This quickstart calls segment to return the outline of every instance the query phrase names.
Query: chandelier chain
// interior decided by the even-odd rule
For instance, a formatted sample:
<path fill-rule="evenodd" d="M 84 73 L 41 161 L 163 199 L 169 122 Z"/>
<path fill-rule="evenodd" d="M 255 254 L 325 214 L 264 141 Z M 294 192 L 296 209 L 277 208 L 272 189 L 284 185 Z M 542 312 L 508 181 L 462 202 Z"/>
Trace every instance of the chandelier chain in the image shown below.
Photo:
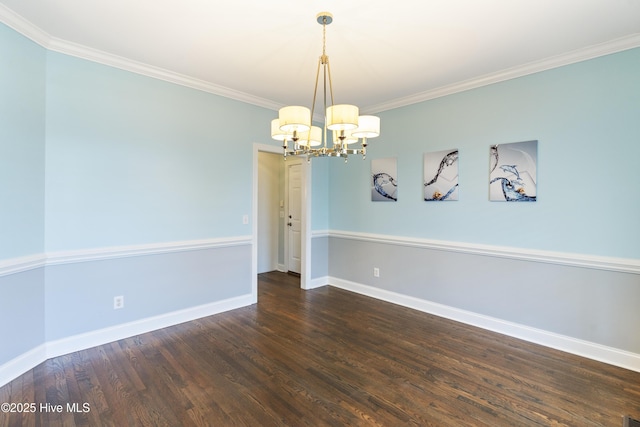
<path fill-rule="evenodd" d="M 327 17 L 323 18 L 323 57 L 327 56 L 326 55 L 326 18 Z"/>

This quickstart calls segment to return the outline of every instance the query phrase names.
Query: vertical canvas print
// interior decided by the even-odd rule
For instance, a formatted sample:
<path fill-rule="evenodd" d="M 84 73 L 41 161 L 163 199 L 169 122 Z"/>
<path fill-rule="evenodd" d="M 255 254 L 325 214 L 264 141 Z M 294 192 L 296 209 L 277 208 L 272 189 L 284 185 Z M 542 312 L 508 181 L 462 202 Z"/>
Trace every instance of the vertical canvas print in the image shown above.
<path fill-rule="evenodd" d="M 458 200 L 458 149 L 450 149 L 441 151 L 426 153 L 424 155 L 423 177 L 424 179 L 424 201 L 454 201 Z"/>
<path fill-rule="evenodd" d="M 371 201 L 397 201 L 397 158 L 385 158 L 383 159 L 375 159 L 371 161 L 372 184 L 371 197 Z"/>
<path fill-rule="evenodd" d="M 522 142 L 494 145 L 490 149 L 490 170 L 489 189 L 491 201 L 528 202 L 535 202 L 537 198 L 537 140 Z"/>

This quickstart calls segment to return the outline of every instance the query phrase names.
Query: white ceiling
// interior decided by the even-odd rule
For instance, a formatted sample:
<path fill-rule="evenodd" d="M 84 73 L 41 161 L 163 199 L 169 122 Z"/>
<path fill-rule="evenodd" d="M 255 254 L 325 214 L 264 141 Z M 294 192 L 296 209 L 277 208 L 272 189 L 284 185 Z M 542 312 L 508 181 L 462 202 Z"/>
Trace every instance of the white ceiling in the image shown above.
<path fill-rule="evenodd" d="M 373 112 L 604 54 L 640 46 L 640 0 L 270 0 L 107 0 L 0 0 L 0 20 L 48 48 L 180 82 L 273 108 L 291 103 L 310 106 L 318 57 L 322 49 L 322 26 L 316 22 L 317 12 L 328 11 L 334 15 L 333 23 L 327 27 L 327 53 L 330 57 L 336 103 L 354 103 L 365 112 Z"/>

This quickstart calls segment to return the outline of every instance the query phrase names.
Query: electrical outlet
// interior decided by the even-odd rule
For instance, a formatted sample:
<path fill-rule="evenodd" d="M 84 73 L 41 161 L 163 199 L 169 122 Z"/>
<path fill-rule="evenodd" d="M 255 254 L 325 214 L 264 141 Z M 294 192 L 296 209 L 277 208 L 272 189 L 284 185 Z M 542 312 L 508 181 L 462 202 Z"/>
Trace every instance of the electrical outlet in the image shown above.
<path fill-rule="evenodd" d="M 379 277 L 380 275 L 380 273 L 379 268 L 375 267 L 374 266 L 373 272 L 373 276 L 375 277 Z"/>
<path fill-rule="evenodd" d="M 114 310 L 118 309 L 122 309 L 124 306 L 124 296 L 115 296 L 113 302 L 113 306 Z"/>
<path fill-rule="evenodd" d="M 249 222 L 249 216 L 247 215 L 243 215 L 242 219 L 242 223 L 245 225 L 247 225 Z"/>

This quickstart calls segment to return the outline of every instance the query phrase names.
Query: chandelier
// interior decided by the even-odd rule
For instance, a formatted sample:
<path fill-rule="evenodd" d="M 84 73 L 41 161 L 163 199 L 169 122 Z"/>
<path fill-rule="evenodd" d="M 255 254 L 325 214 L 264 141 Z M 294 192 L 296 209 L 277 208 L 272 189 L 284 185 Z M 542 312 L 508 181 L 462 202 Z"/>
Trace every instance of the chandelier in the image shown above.
<path fill-rule="evenodd" d="M 282 142 L 284 159 L 288 156 L 306 155 L 309 161 L 312 157 L 343 157 L 346 162 L 349 155 L 360 154 L 364 160 L 366 156 L 367 139 L 379 136 L 380 132 L 380 121 L 379 117 L 368 115 L 359 115 L 359 109 L 356 105 L 340 104 L 334 104 L 331 74 L 329 62 L 329 58 L 326 53 L 326 26 L 332 23 L 333 17 L 329 12 L 322 12 L 317 15 L 317 22 L 323 26 L 323 49 L 318 61 L 313 99 L 311 109 L 303 106 L 287 106 L 279 109 L 279 117 L 271 122 L 271 138 Z M 320 74 L 322 69 L 323 92 L 324 124 L 322 128 L 312 125 L 317 97 Z M 330 96 L 330 105 L 327 104 L 327 88 Z M 331 133 L 331 144 L 327 141 Z M 360 146 L 355 145 L 360 141 Z"/>

